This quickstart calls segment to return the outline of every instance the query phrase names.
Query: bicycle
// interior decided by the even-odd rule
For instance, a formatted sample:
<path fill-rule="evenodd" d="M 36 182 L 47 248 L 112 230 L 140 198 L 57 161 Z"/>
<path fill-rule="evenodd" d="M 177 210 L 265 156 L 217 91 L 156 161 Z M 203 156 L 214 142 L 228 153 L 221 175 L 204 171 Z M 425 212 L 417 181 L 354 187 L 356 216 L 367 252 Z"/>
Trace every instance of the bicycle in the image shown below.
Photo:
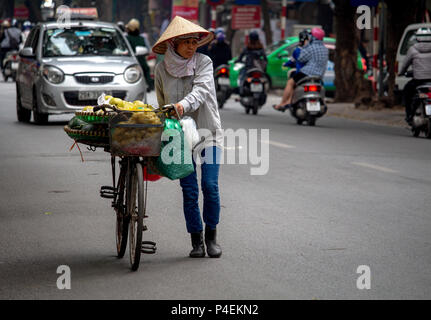
<path fill-rule="evenodd" d="M 112 170 L 113 186 L 102 186 L 100 192 L 100 197 L 113 199 L 112 206 L 116 214 L 116 246 L 118 258 L 123 258 L 129 241 L 129 253 L 131 268 L 134 272 L 139 268 L 141 253 L 148 254 L 154 254 L 157 249 L 155 241 L 142 241 L 143 232 L 149 229 L 143 221 L 148 218 L 147 209 L 148 179 L 144 180 L 144 173 L 148 172 L 148 167 L 152 157 L 158 156 L 160 152 L 160 138 L 163 125 L 139 124 L 123 124 L 119 123 L 118 119 L 125 115 L 130 114 L 130 112 L 119 112 L 117 116 L 110 120 L 110 147 L 104 150 L 111 153 L 111 166 Z M 135 130 L 139 129 L 158 128 L 160 132 L 152 137 L 150 143 L 154 143 L 149 150 L 133 153 L 123 150 L 119 150 L 113 147 L 113 131 L 117 128 L 127 128 Z M 172 105 L 168 105 L 163 107 L 158 111 L 163 119 L 169 116 L 170 111 L 176 108 Z M 119 156 L 119 165 L 120 169 L 117 181 L 116 180 L 116 157 Z"/>

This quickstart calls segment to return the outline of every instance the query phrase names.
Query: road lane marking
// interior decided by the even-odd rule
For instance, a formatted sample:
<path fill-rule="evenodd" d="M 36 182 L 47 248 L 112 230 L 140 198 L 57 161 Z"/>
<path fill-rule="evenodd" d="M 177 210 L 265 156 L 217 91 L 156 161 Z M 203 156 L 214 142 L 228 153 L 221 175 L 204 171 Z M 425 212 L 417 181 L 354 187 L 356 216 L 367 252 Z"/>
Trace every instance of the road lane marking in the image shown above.
<path fill-rule="evenodd" d="M 296 148 L 296 146 L 286 144 L 282 143 L 269 140 L 259 140 L 263 143 L 265 143 L 275 146 L 288 149 Z"/>
<path fill-rule="evenodd" d="M 364 162 L 352 162 L 352 164 L 359 166 L 360 166 L 373 169 L 384 172 L 391 173 L 396 173 L 399 171 L 394 170 L 384 167 Z"/>
<path fill-rule="evenodd" d="M 241 146 L 236 146 L 234 147 L 222 147 L 226 150 L 234 150 L 238 149 L 239 150 L 244 148 Z"/>

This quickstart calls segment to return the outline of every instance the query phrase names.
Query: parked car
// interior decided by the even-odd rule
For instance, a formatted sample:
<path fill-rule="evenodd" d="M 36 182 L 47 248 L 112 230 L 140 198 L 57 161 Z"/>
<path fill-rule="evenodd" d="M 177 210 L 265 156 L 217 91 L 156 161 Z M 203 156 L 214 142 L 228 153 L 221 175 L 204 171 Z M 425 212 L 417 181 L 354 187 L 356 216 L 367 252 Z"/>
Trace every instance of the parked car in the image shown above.
<path fill-rule="evenodd" d="M 411 46 L 416 43 L 416 39 L 415 32 L 420 28 L 431 28 L 431 23 L 422 23 L 418 24 L 411 24 L 406 27 L 399 43 L 396 58 L 396 72 L 397 74 L 395 80 L 395 90 L 398 95 L 403 89 L 406 83 L 412 80 L 404 75 L 398 76 L 398 72 L 401 68 L 408 51 Z"/>
<path fill-rule="evenodd" d="M 137 54 L 143 54 L 142 48 L 138 46 L 136 56 L 124 36 L 115 24 L 95 21 L 72 21 L 67 28 L 56 22 L 43 22 L 33 28 L 25 43 L 24 47 L 20 52 L 20 61 L 17 74 L 16 88 L 17 94 L 17 111 L 18 121 L 25 122 L 30 121 L 31 112 L 36 123 L 46 123 L 50 114 L 73 113 L 84 106 L 97 104 L 97 98 L 103 93 L 131 101 L 138 100 L 146 100 L 146 84 L 142 70 L 136 58 Z"/>
<path fill-rule="evenodd" d="M 294 50 L 299 44 L 299 37 L 289 37 L 273 45 L 266 48 L 266 52 L 268 61 L 266 71 L 270 78 L 271 88 L 284 88 L 286 84 L 289 75 L 292 69 L 290 68 L 283 67 L 283 64 L 289 60 Z M 334 63 L 336 39 L 327 37 L 323 40 L 325 45 L 329 50 L 329 59 L 326 72 L 323 79 L 326 92 L 330 93 L 335 91 L 334 78 L 335 80 Z M 238 82 L 239 68 L 241 65 L 235 63 L 237 58 L 233 58 L 229 63 L 230 69 L 230 83 L 232 88 L 238 87 Z M 358 50 L 358 68 L 362 69 L 366 71 L 365 59 L 363 59 Z"/>

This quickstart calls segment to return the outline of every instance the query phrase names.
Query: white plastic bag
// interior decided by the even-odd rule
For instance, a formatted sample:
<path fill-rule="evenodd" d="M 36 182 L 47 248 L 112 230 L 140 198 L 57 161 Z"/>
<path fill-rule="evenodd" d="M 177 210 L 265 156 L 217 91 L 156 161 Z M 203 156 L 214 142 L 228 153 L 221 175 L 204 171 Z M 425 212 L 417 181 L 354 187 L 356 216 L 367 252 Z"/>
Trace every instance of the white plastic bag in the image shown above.
<path fill-rule="evenodd" d="M 200 140 L 195 121 L 189 116 L 184 116 L 180 121 L 184 134 L 185 139 L 188 143 L 191 148 L 193 149 L 193 148 Z"/>
<path fill-rule="evenodd" d="M 104 104 L 112 106 L 109 102 L 109 100 L 106 96 L 105 93 L 103 93 L 98 97 L 97 101 L 98 105 L 102 105 Z"/>

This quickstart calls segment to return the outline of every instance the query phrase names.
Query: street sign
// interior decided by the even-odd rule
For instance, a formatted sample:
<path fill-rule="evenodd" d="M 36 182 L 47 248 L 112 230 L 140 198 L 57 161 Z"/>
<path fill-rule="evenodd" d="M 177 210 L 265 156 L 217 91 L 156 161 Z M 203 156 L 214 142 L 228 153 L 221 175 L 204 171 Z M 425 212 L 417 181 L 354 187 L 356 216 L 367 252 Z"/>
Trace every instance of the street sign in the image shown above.
<path fill-rule="evenodd" d="M 252 29 L 261 27 L 261 6 L 232 6 L 232 29 Z"/>
<path fill-rule="evenodd" d="M 199 19 L 199 4 L 198 0 L 174 0 L 172 4 L 172 19 L 177 15 L 191 21 L 198 21 Z"/>
<path fill-rule="evenodd" d="M 29 17 L 29 9 L 24 5 L 14 8 L 14 18 L 21 19 L 28 19 Z"/>

